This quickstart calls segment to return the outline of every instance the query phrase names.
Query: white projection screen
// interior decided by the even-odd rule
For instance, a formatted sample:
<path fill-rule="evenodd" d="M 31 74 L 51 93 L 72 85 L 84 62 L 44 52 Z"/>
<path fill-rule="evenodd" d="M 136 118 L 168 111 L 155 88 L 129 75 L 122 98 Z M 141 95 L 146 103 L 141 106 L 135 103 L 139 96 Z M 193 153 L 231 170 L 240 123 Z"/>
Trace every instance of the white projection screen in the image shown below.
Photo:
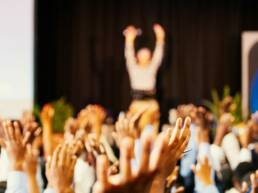
<path fill-rule="evenodd" d="M 253 113 L 253 111 L 257 110 L 258 102 L 257 104 L 258 88 L 258 35 L 258 31 L 244 31 L 242 34 L 242 107 L 243 115 L 246 119 L 248 116 L 249 112 Z"/>
<path fill-rule="evenodd" d="M 20 117 L 23 110 L 27 110 L 32 108 L 34 99 L 34 23 L 34 0 L 0 0 L 0 118 L 16 118 Z"/>

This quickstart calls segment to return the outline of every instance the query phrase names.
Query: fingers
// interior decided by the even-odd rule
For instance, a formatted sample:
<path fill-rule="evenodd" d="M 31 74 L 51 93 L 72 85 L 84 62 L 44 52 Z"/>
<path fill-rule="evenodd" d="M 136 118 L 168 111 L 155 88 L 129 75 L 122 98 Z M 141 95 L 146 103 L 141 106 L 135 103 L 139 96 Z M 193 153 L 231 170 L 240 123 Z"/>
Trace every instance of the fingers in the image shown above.
<path fill-rule="evenodd" d="M 181 154 L 183 152 L 187 145 L 190 138 L 190 134 L 191 134 L 190 130 L 190 126 L 191 120 L 188 116 L 185 120 L 184 126 L 183 129 L 179 129 L 182 127 L 182 123 L 183 123 L 182 119 L 180 118 L 177 119 L 176 124 L 169 141 L 169 148 L 173 151 L 177 150 L 176 151 Z"/>
<path fill-rule="evenodd" d="M 150 160 L 150 169 L 154 171 L 157 170 L 159 164 L 161 164 L 163 163 L 159 163 L 160 159 L 162 155 L 165 150 L 165 147 L 166 143 L 165 145 L 166 138 L 165 140 L 166 136 L 165 135 L 161 133 L 157 138 L 154 145 L 154 148 L 151 153 Z"/>
<path fill-rule="evenodd" d="M 47 158 L 46 167 L 46 171 L 49 171 L 50 170 L 52 158 L 50 156 Z"/>
<path fill-rule="evenodd" d="M 61 167 L 65 165 L 66 164 L 67 164 L 66 156 L 67 158 L 66 153 L 67 155 L 67 145 L 65 145 L 67 144 L 63 145 L 61 149 L 58 157 L 60 158 L 56 161 L 58 161 L 58 166 Z"/>
<path fill-rule="evenodd" d="M 122 141 L 122 142 L 120 150 L 121 154 L 120 158 L 120 162 L 121 176 L 122 181 L 126 181 L 131 178 L 132 174 L 131 167 L 131 161 L 133 149 L 133 141 L 129 138 L 127 138 Z"/>
<path fill-rule="evenodd" d="M 32 155 L 33 154 L 32 151 L 32 145 L 30 144 L 29 143 L 26 147 L 26 152 L 28 155 Z"/>
<path fill-rule="evenodd" d="M 104 155 L 100 155 L 102 156 L 98 156 L 97 161 L 97 181 L 101 184 L 102 184 L 103 187 L 106 187 L 108 184 L 108 171 L 109 165 L 107 157 Z"/>
<path fill-rule="evenodd" d="M 69 175 L 73 175 L 74 173 L 74 169 L 77 161 L 77 157 L 74 155 L 70 155 L 71 159 L 70 162 L 71 160 L 70 165 L 70 170 L 71 174 Z"/>
<path fill-rule="evenodd" d="M 258 170 L 256 170 L 256 172 L 250 175 L 251 185 L 252 183 L 252 189 L 257 188 L 258 184 L 257 180 L 258 178 Z"/>
<path fill-rule="evenodd" d="M 4 137 L 6 141 L 10 141 L 11 139 L 11 135 L 9 133 L 8 127 L 10 126 L 7 126 L 11 123 L 8 121 L 4 121 L 3 123 Z"/>
<path fill-rule="evenodd" d="M 182 126 L 182 118 L 179 118 L 176 120 L 176 124 L 172 134 L 169 141 L 169 146 L 171 146 L 173 148 L 177 146 L 178 144 L 178 142 L 180 134 L 180 129 Z"/>
<path fill-rule="evenodd" d="M 185 150 L 189 142 L 190 138 L 190 136 L 187 136 L 187 137 L 182 143 L 178 149 L 177 152 L 178 155 L 176 156 L 180 156 Z"/>
<path fill-rule="evenodd" d="M 177 188 L 175 193 L 183 193 L 185 190 L 183 186 L 181 186 Z"/>
<path fill-rule="evenodd" d="M 185 139 L 190 133 L 190 127 L 191 121 L 190 117 L 187 117 L 185 120 L 184 126 L 180 133 L 180 140 L 183 140 L 181 141 L 185 140 Z"/>
<path fill-rule="evenodd" d="M 149 168 L 149 162 L 150 158 L 151 146 L 152 139 L 151 135 L 142 135 L 141 138 L 142 146 L 141 157 L 139 171 L 138 173 L 142 172 L 143 173 L 147 172 Z"/>
<path fill-rule="evenodd" d="M 30 144 L 27 144 L 26 147 L 26 157 L 27 155 L 30 160 L 32 160 L 30 159 L 36 160 L 38 156 L 39 153 L 37 149 L 36 148 L 32 148 L 34 147 Z"/>
<path fill-rule="evenodd" d="M 55 150 L 51 159 L 51 163 L 50 168 L 51 170 L 57 168 L 58 166 L 58 162 L 59 158 L 58 160 L 60 154 L 61 148 L 62 150 L 62 145 L 59 145 Z"/>
<path fill-rule="evenodd" d="M 23 130 L 19 127 L 21 126 L 19 124 L 16 120 L 13 125 L 14 125 L 14 128 L 15 138 L 18 142 L 19 141 L 20 144 L 22 144 L 23 137 L 22 136 L 21 130 Z"/>
<path fill-rule="evenodd" d="M 252 186 L 252 187 L 256 187 L 256 185 L 255 174 L 251 174 L 250 177 L 251 182 Z"/>
<path fill-rule="evenodd" d="M 241 193 L 246 193 L 248 190 L 248 186 L 247 182 L 243 182 L 241 188 Z"/>

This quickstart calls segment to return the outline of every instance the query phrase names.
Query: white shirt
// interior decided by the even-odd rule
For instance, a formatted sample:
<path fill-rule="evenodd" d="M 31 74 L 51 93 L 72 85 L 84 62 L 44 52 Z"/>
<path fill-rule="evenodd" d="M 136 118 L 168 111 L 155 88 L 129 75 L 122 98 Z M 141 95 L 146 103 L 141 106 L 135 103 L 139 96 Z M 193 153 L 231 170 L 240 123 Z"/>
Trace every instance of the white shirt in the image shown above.
<path fill-rule="evenodd" d="M 150 91 L 155 90 L 156 82 L 156 76 L 158 69 L 160 66 L 162 61 L 163 55 L 163 49 L 164 45 L 162 44 L 157 44 L 155 49 L 153 55 L 151 62 L 147 66 L 143 68 L 138 65 L 135 57 L 135 53 L 134 49 L 133 44 L 127 44 L 125 48 L 125 54 L 127 66 L 127 68 L 129 75 L 132 90 Z"/>
<path fill-rule="evenodd" d="M 89 166 L 87 162 L 84 161 L 80 158 L 78 158 L 75 166 L 74 173 L 74 177 L 75 193 L 90 193 L 90 192 L 95 181 L 95 170 L 93 167 Z"/>
<path fill-rule="evenodd" d="M 0 181 L 7 181 L 8 174 L 10 169 L 10 163 L 5 149 L 3 148 L 1 148 L 0 161 Z"/>
<path fill-rule="evenodd" d="M 26 174 L 24 172 L 14 171 L 10 171 L 8 175 L 7 182 L 7 188 L 5 192 L 6 193 L 28 193 L 27 178 Z"/>
<path fill-rule="evenodd" d="M 232 170 L 233 168 L 233 170 L 242 162 L 251 162 L 252 159 L 250 150 L 245 148 L 240 148 L 239 142 L 238 141 L 236 137 L 233 133 L 229 133 L 224 137 L 222 142 L 221 147 L 214 144 L 211 145 L 211 155 L 215 170 L 219 171 L 220 169 L 221 171 L 221 163 L 225 161 L 227 157 L 227 159 Z"/>

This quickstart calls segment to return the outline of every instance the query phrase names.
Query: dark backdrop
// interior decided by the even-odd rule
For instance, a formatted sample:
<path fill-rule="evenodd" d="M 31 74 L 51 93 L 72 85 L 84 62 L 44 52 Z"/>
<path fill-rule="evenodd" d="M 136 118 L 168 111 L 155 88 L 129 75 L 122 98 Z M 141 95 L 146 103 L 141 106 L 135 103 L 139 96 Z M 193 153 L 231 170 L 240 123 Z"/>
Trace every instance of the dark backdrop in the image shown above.
<path fill-rule="evenodd" d="M 167 34 L 166 43 L 166 50 L 164 60 L 158 76 L 158 97 L 163 111 L 176 104 L 190 102 L 201 103 L 201 99 L 210 97 L 210 89 L 215 88 L 221 90 L 225 84 L 229 85 L 234 93 L 241 90 L 241 31 L 246 30 L 258 30 L 258 0 L 129 0 L 69 0 L 38 0 L 36 6 L 36 99 L 39 104 L 64 96 L 74 105 L 77 111 L 88 103 L 100 103 L 115 113 L 122 109 L 126 109 L 131 101 L 128 75 L 125 67 L 124 50 L 124 39 L 121 31 L 128 25 L 132 24 L 143 29 L 143 35 L 137 39 L 136 47 L 149 46 L 153 49 L 155 41 L 152 26 L 156 21 L 164 26 Z"/>

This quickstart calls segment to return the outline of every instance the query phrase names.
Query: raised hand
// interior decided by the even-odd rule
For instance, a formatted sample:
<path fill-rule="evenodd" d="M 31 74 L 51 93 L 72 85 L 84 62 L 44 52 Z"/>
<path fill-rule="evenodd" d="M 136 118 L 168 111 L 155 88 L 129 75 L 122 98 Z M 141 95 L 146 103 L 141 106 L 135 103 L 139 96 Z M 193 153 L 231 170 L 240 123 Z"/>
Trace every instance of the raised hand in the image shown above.
<path fill-rule="evenodd" d="M 52 127 L 52 120 L 54 115 L 54 111 L 53 107 L 49 104 L 48 104 L 44 105 L 44 106 L 40 114 L 40 118 L 42 123 L 42 125 L 51 125 Z"/>
<path fill-rule="evenodd" d="M 115 140 L 117 145 L 120 146 L 120 143 L 124 138 L 129 137 L 133 139 L 137 138 L 140 134 L 141 132 L 141 128 L 139 128 L 139 122 L 145 112 L 147 111 L 148 107 L 146 106 L 138 109 L 139 110 L 129 111 L 126 115 L 124 114 L 120 114 L 117 121 L 115 125 L 115 132 L 113 132 L 113 136 Z"/>
<path fill-rule="evenodd" d="M 131 43 L 134 41 L 138 33 L 136 28 L 135 27 L 131 25 L 132 26 L 128 26 L 123 32 L 124 35 L 126 39 L 126 42 Z"/>
<path fill-rule="evenodd" d="M 4 121 L 2 125 L 3 126 L 4 140 L 4 145 L 7 152 L 8 157 L 11 163 L 12 170 L 19 171 L 23 171 L 23 163 L 25 158 L 26 146 L 24 139 L 22 135 L 22 129 L 17 121 L 12 122 L 10 121 Z"/>
<path fill-rule="evenodd" d="M 28 144 L 27 146 L 26 144 L 26 149 L 25 158 L 23 166 L 25 172 L 29 175 L 36 175 L 37 170 L 37 166 L 38 162 L 37 160 L 39 153 L 39 151 L 37 149 L 33 148 L 34 147 L 30 144 Z"/>
<path fill-rule="evenodd" d="M 25 125 L 32 122 L 35 122 L 35 117 L 32 111 L 24 111 L 22 114 L 21 121 L 22 125 Z"/>
<path fill-rule="evenodd" d="M 176 187 L 174 188 L 176 188 L 174 192 L 177 193 L 182 193 L 184 192 L 184 188 L 183 186 L 175 187 L 175 185 L 178 178 L 179 168 L 179 166 L 176 166 L 172 173 L 167 177 L 166 190 L 167 193 L 171 192 L 171 188 Z"/>
<path fill-rule="evenodd" d="M 154 24 L 153 29 L 156 35 L 157 42 L 163 42 L 165 37 L 165 32 L 162 26 L 158 24 Z"/>
<path fill-rule="evenodd" d="M 133 156 L 133 139 L 129 138 L 124 139 L 121 145 L 120 149 L 121 153 L 120 158 L 120 173 L 114 176 L 109 176 L 108 173 L 109 164 L 106 156 L 102 156 L 98 157 L 97 166 L 97 181 L 94 187 L 94 193 L 132 193 L 130 192 L 139 193 L 148 193 L 150 189 L 153 179 L 157 171 L 158 166 L 156 162 L 151 163 L 151 156 L 150 157 L 151 151 L 151 136 L 146 135 L 141 137 L 142 145 L 142 150 L 139 167 L 137 171 L 132 171 L 131 164 L 131 160 Z M 155 156 L 160 156 L 163 146 L 160 146 L 159 148 L 160 152 L 156 151 L 156 155 L 152 157 L 155 158 Z"/>
<path fill-rule="evenodd" d="M 46 106 L 45 104 L 40 114 L 40 117 L 43 129 L 43 141 L 44 151 L 45 157 L 51 156 L 52 154 L 53 149 L 52 134 L 52 121 L 54 114 L 54 110 L 52 106 L 48 104 Z"/>
<path fill-rule="evenodd" d="M 251 174 L 250 178 L 251 182 L 251 192 L 249 193 L 258 193 L 258 170 L 256 170 L 256 172 L 252 174 Z"/>
<path fill-rule="evenodd" d="M 42 133 L 42 129 L 40 128 L 36 122 L 32 121 L 33 122 L 29 122 L 24 125 L 23 126 L 23 132 L 22 132 L 24 137 L 24 141 L 26 145 L 27 144 L 30 143 L 34 145 L 34 142 L 40 137 Z"/>
<path fill-rule="evenodd" d="M 258 170 L 255 171 L 255 172 L 250 175 L 251 189 L 251 191 L 249 190 L 248 183 L 244 181 L 242 184 L 240 193 L 248 193 L 246 192 L 254 193 L 258 193 Z"/>
<path fill-rule="evenodd" d="M 136 129 L 135 129 L 133 120 L 130 121 L 129 119 L 124 116 L 126 115 L 121 114 L 118 119 L 116 123 L 115 124 L 115 132 L 113 132 L 113 136 L 118 147 L 120 147 L 121 142 L 124 138 L 129 137 L 133 139 L 137 138 L 136 137 Z"/>
<path fill-rule="evenodd" d="M 229 131 L 229 130 L 232 125 L 234 121 L 234 117 L 229 113 L 224 113 L 220 118 L 216 132 L 215 141 L 214 139 L 214 144 L 218 145 L 219 147 L 224 137 Z"/>
<path fill-rule="evenodd" d="M 170 128 L 166 131 L 162 133 L 158 136 L 162 140 L 158 140 L 157 143 L 163 141 L 164 144 L 165 142 L 165 147 L 162 152 L 162 154 L 159 158 L 158 156 L 156 161 L 159 163 L 159 170 L 160 170 L 159 174 L 164 180 L 171 174 L 175 167 L 177 162 L 181 157 L 188 143 L 190 136 L 190 126 L 191 120 L 188 116 L 185 120 L 184 127 L 183 124 L 183 120 L 180 118 L 177 119 L 176 124 L 174 128 Z M 153 147 L 161 145 L 159 144 L 155 144 Z"/>
<path fill-rule="evenodd" d="M 38 160 L 37 162 L 38 154 L 39 154 L 38 150 L 34 148 L 31 144 L 28 144 L 26 147 L 26 151 L 24 165 L 23 163 L 24 171 L 26 172 L 28 179 L 28 187 L 29 193 L 40 193 L 40 189 L 36 178 L 37 170 Z"/>
<path fill-rule="evenodd" d="M 77 127 L 79 127 L 77 122 L 76 119 L 75 119 L 71 117 L 67 119 L 64 126 L 64 139 L 68 141 L 71 140 L 73 140 L 75 138 L 76 132 L 77 132 L 79 128 Z"/>
<path fill-rule="evenodd" d="M 251 129 L 248 127 L 244 128 L 240 128 L 239 131 L 239 139 L 240 143 L 243 148 L 248 148 L 248 146 L 251 140 Z"/>
<path fill-rule="evenodd" d="M 226 113 L 222 114 L 219 120 L 219 125 L 226 127 L 228 127 L 232 126 L 233 123 L 235 119 L 230 113 Z"/>
<path fill-rule="evenodd" d="M 76 161 L 76 156 L 75 156 L 71 153 L 69 148 L 67 144 L 62 145 L 59 145 L 55 150 L 52 157 L 47 161 L 46 168 L 46 174 L 48 181 L 50 187 L 54 189 L 56 193 L 73 193 L 73 187 L 72 189 L 73 180 L 74 168 Z"/>
<path fill-rule="evenodd" d="M 86 133 L 93 133 L 96 135 L 97 141 L 99 141 L 101 134 L 101 127 L 106 116 L 106 114 L 105 109 L 98 105 L 88 105 L 86 108 L 81 111 L 80 112 L 77 117 L 77 122 L 80 129 L 84 129 Z"/>
<path fill-rule="evenodd" d="M 212 175 L 212 170 L 211 166 L 207 157 L 205 157 L 205 159 L 203 161 L 199 160 L 196 166 L 192 166 L 192 169 L 195 174 L 205 186 L 209 186 L 209 185 L 213 184 Z"/>
<path fill-rule="evenodd" d="M 153 182 L 151 190 L 151 193 L 159 193 L 164 192 L 167 177 L 171 174 L 175 167 L 177 162 L 181 157 L 189 141 L 190 137 L 190 126 L 191 120 L 188 116 L 185 120 L 184 126 L 182 126 L 184 121 L 180 118 L 177 119 L 176 123 L 175 128 L 170 128 L 166 131 L 159 134 L 158 139 L 154 145 L 154 152 L 157 151 L 157 147 L 161 146 L 162 143 L 164 143 L 161 155 L 151 160 L 155 160 L 154 162 L 159 165 L 158 170 L 159 171 Z M 155 153 L 152 154 L 155 155 Z"/>
<path fill-rule="evenodd" d="M 3 122 L 4 121 L 0 119 L 0 146 L 3 148 L 5 148 L 4 138 L 5 140 L 4 135 Z"/>
<path fill-rule="evenodd" d="M 176 182 L 178 178 L 179 168 L 179 166 L 176 166 L 172 173 L 167 177 L 167 182 L 166 187 L 168 188 L 172 188 L 173 186 Z"/>

